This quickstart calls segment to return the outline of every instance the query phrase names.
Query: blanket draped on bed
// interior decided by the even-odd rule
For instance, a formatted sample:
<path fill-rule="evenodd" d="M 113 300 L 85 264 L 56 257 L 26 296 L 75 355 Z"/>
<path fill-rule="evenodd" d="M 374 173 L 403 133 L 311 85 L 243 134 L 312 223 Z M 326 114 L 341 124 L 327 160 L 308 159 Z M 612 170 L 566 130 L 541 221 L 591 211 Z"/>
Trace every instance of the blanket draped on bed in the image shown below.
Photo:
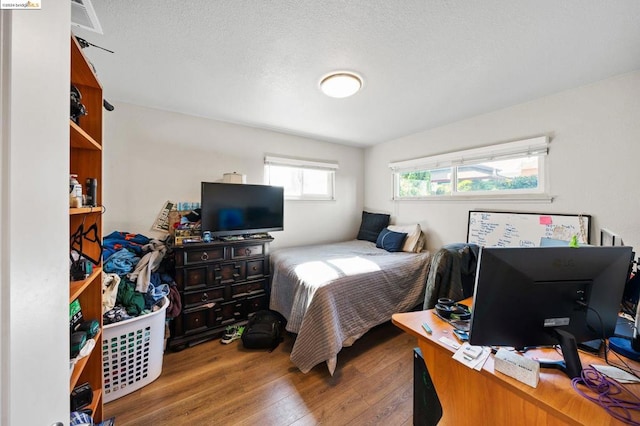
<path fill-rule="evenodd" d="M 389 320 L 393 313 L 407 311 L 422 303 L 429 264 L 429 253 L 392 253 L 377 248 L 369 241 L 354 240 L 339 243 L 281 249 L 271 253 L 272 279 L 270 308 L 279 312 L 288 320 L 286 330 L 298 334 L 291 352 L 291 361 L 305 374 L 320 362 L 328 362 L 330 373 L 334 372 L 338 352 L 344 347 L 349 346 L 371 328 Z"/>

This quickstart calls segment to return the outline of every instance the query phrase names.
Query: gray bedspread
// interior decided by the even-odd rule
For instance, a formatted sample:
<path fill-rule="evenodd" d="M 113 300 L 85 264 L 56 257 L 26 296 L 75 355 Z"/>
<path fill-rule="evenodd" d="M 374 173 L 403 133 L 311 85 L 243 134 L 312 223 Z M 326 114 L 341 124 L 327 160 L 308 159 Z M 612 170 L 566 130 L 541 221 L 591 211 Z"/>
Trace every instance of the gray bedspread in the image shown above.
<path fill-rule="evenodd" d="M 429 264 L 429 253 L 392 253 L 376 248 L 374 243 L 358 240 L 337 243 L 289 248 L 274 251 L 271 255 L 272 277 L 270 308 L 279 312 L 288 320 L 286 330 L 297 334 L 291 354 L 291 361 L 305 374 L 320 362 L 327 362 L 331 375 L 334 371 L 338 353 L 344 347 L 349 346 L 374 326 L 390 320 L 393 313 L 407 311 L 422 303 Z"/>

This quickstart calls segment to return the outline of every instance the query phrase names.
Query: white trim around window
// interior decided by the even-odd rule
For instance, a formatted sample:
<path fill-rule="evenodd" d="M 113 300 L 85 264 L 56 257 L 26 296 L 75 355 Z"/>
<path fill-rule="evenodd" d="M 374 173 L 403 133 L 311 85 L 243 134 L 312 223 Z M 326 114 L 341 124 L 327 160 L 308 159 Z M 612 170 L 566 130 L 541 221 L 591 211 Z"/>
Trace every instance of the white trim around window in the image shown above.
<path fill-rule="evenodd" d="M 394 172 L 434 169 L 448 167 L 455 165 L 481 163 L 479 162 L 513 158 L 528 155 L 544 155 L 548 154 L 549 139 L 546 135 L 537 137 L 484 147 L 452 152 L 438 155 L 424 157 L 403 161 L 389 163 L 389 168 Z"/>
<path fill-rule="evenodd" d="M 552 197 L 548 195 L 548 183 L 545 160 L 549 150 L 549 136 L 539 136 L 531 138 L 488 146 L 389 163 L 393 178 L 393 200 L 441 200 L 450 201 L 477 200 L 552 201 Z"/>
<path fill-rule="evenodd" d="M 310 160 L 291 158 L 271 156 L 265 156 L 265 165 L 273 165 L 288 166 L 304 168 L 325 169 L 337 170 L 339 166 L 337 162 L 326 162 L 322 161 Z"/>
<path fill-rule="evenodd" d="M 286 200 L 319 201 L 335 201 L 335 173 L 339 166 L 337 162 L 293 158 L 273 156 L 265 156 L 265 184 L 283 186 Z"/>

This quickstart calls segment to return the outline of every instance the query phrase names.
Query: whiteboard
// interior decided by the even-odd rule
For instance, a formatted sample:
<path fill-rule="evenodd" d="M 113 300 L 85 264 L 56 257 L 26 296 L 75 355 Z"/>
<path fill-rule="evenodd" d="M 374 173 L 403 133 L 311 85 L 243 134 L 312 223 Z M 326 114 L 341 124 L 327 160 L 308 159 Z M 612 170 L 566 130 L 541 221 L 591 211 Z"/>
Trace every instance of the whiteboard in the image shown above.
<path fill-rule="evenodd" d="M 589 244 L 590 238 L 590 215 L 531 213 L 483 211 L 469 211 L 467 242 L 488 247 L 535 247 L 540 246 L 541 238 L 548 238 L 556 240 L 570 241 L 573 236 L 577 236 L 579 243 Z"/>

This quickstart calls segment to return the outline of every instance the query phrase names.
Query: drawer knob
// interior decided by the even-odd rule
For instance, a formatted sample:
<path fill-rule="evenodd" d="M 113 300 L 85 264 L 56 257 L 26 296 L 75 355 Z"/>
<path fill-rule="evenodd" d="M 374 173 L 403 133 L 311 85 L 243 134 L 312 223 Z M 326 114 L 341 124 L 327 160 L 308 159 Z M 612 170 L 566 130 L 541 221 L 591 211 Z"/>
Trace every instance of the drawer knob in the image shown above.
<path fill-rule="evenodd" d="M 201 260 L 205 261 L 208 260 L 209 257 L 207 252 L 203 252 L 203 254 L 201 256 Z"/>
<path fill-rule="evenodd" d="M 257 269 L 257 266 L 253 266 L 252 269 L 253 271 L 257 271 L 258 267 Z"/>
<path fill-rule="evenodd" d="M 202 294 L 201 300 L 202 302 L 206 302 L 208 299 L 208 295 L 206 292 Z"/>

